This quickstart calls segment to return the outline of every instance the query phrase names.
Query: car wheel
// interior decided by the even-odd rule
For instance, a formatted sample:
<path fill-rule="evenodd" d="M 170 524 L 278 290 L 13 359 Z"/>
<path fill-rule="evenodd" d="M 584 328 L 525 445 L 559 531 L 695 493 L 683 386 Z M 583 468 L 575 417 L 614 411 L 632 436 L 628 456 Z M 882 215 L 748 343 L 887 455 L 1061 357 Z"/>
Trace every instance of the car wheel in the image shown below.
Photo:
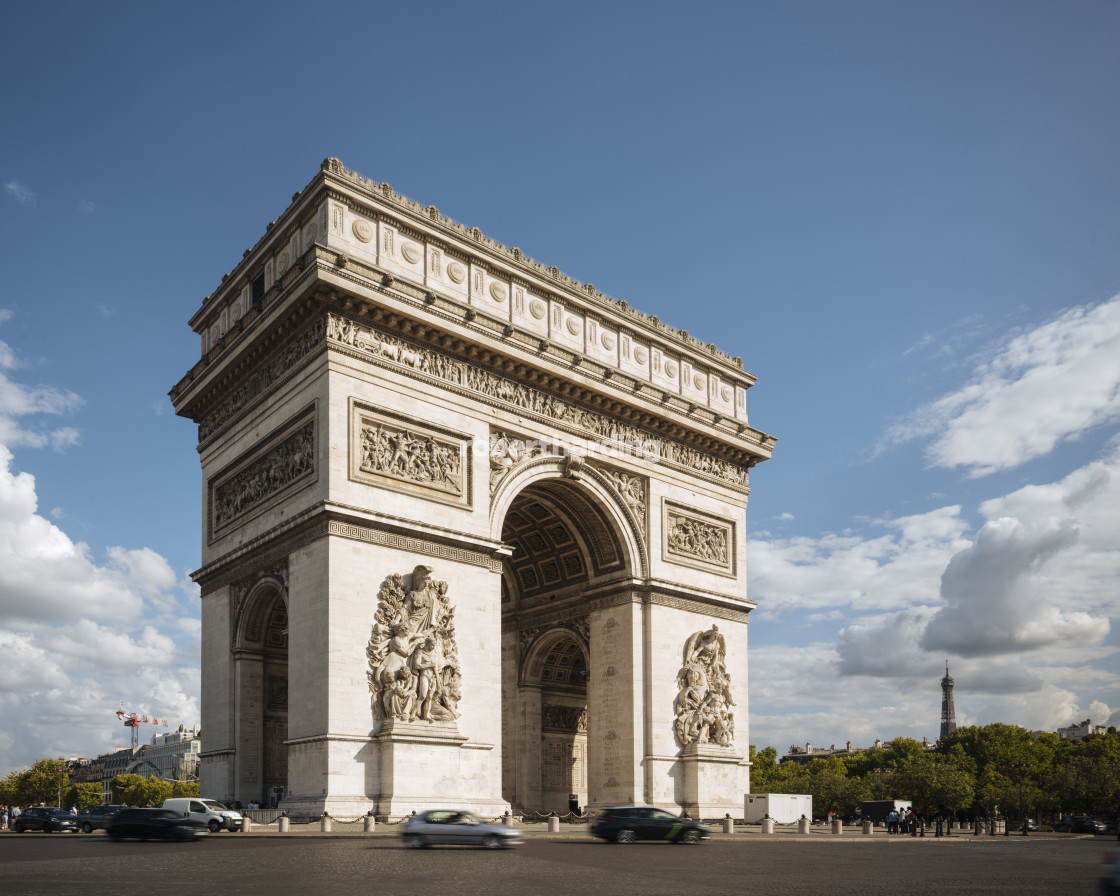
<path fill-rule="evenodd" d="M 621 844 L 631 844 L 635 842 L 637 838 L 635 832 L 629 829 L 623 829 L 618 831 L 615 837 L 615 842 Z"/>
<path fill-rule="evenodd" d="M 43 827 L 43 832 L 48 834 L 53 833 L 53 826 L 49 823 L 45 823 Z"/>
<path fill-rule="evenodd" d="M 115 832 L 109 832 L 109 836 L 113 841 L 118 842 L 122 839 L 122 834 Z"/>
<path fill-rule="evenodd" d="M 418 835 L 412 835 L 406 838 L 406 844 L 409 848 L 418 849 L 426 848 L 427 844 L 424 838 Z"/>
<path fill-rule="evenodd" d="M 490 835 L 483 839 L 482 844 L 486 849 L 501 849 L 503 846 L 502 839 L 495 835 Z"/>
<path fill-rule="evenodd" d="M 216 834 L 221 830 L 221 824 L 216 820 L 211 820 L 208 824 L 208 828 L 211 833 Z"/>
<path fill-rule="evenodd" d="M 694 830 L 688 830 L 683 833 L 679 839 L 679 842 L 686 845 L 695 845 L 699 843 L 701 839 L 699 832 Z"/>
<path fill-rule="evenodd" d="M 25 831 L 25 827 L 20 823 L 16 823 L 14 827 L 15 832 L 19 833 L 23 833 Z"/>
<path fill-rule="evenodd" d="M 92 833 L 93 829 L 91 823 L 85 822 L 81 827 L 82 832 L 88 834 Z"/>

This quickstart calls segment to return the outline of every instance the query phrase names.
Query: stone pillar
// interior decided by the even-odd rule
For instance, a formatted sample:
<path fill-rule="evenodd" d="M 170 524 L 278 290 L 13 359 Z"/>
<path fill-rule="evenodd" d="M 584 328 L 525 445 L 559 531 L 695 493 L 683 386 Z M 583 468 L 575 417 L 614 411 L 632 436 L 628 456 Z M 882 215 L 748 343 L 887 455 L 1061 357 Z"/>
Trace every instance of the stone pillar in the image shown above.
<path fill-rule="evenodd" d="M 831 824 L 831 833 L 834 835 L 841 835 L 843 832 L 843 824 L 841 819 L 837 817 L 833 817 Z"/>
<path fill-rule="evenodd" d="M 278 831 L 281 833 L 288 833 L 290 829 L 290 818 L 284 814 L 278 820 Z"/>
<path fill-rule="evenodd" d="M 806 835 L 810 833 L 810 819 L 803 814 L 798 821 L 798 833 L 802 835 Z"/>
<path fill-rule="evenodd" d="M 774 820 L 767 815 L 763 819 L 761 825 L 761 831 L 763 834 L 770 835 L 774 834 Z"/>
<path fill-rule="evenodd" d="M 646 802 L 642 784 L 644 675 L 642 617 L 638 595 L 626 593 L 593 600 L 590 616 L 590 664 L 588 693 L 588 802 L 590 807 L 602 807 Z"/>
<path fill-rule="evenodd" d="M 725 814 L 735 801 L 732 797 L 742 795 L 736 792 L 740 778 L 740 766 L 744 758 L 733 749 L 709 743 L 705 744 L 689 744 L 681 750 L 684 785 L 684 805 L 687 812 L 697 818 Z"/>
<path fill-rule="evenodd" d="M 226 586 L 203 594 L 201 602 L 202 628 L 203 632 L 201 664 L 202 718 L 203 730 L 209 730 L 200 759 L 199 775 L 201 791 L 218 799 L 233 799 L 235 784 L 235 756 L 234 733 L 236 714 L 232 681 L 233 661 L 230 639 L 233 624 L 230 609 L 230 588 Z"/>
<path fill-rule="evenodd" d="M 541 729 L 542 708 L 541 689 L 538 685 L 519 685 L 518 692 L 519 735 L 516 741 L 517 771 L 517 801 L 525 812 L 542 808 L 541 774 L 542 758 Z"/>
<path fill-rule="evenodd" d="M 553 833 L 558 833 L 560 829 L 560 818 L 553 813 L 548 817 L 548 832 Z"/>
<path fill-rule="evenodd" d="M 363 829 L 365 833 L 372 833 L 375 829 L 375 817 L 367 814 L 364 819 L 364 827 Z"/>
<path fill-rule="evenodd" d="M 381 752 L 378 813 L 387 816 L 406 814 L 418 805 L 459 804 L 469 795 L 462 793 L 461 748 L 468 739 L 460 734 L 454 722 L 401 721 L 397 718 L 382 721 L 381 732 L 374 738 Z"/>
<path fill-rule="evenodd" d="M 243 653 L 236 656 L 234 661 L 235 709 L 239 724 L 237 730 L 234 789 L 231 798 L 245 801 L 261 798 L 263 750 L 263 658 L 256 654 Z"/>

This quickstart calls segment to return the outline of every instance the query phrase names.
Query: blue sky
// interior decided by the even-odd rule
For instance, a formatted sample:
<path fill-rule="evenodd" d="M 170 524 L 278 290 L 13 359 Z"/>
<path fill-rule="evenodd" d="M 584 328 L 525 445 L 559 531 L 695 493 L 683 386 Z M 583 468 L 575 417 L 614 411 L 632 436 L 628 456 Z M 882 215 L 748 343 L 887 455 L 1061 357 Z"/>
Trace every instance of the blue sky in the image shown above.
<path fill-rule="evenodd" d="M 0 162 L 0 774 L 45 755 L 91 755 L 127 740 L 113 713 L 119 704 L 190 725 L 198 722 L 198 601 L 188 573 L 199 565 L 201 485 L 193 425 L 173 415 L 166 394 L 199 354 L 188 318 L 328 156 L 500 241 L 733 354 L 759 379 L 749 396 L 752 425 L 779 437 L 774 459 L 754 469 L 748 514 L 751 627 L 750 740 L 759 745 L 857 743 L 903 735 L 936 738 L 944 660 L 956 678 L 959 723 L 1009 722 L 1049 729 L 1083 719 L 1120 721 L 1120 544 L 1120 56 L 1120 2 L 824 2 L 761 3 L 196 4 L 177 10 L 140 3 L 25 5 L 6 12 L 0 45 L 3 103 Z"/>

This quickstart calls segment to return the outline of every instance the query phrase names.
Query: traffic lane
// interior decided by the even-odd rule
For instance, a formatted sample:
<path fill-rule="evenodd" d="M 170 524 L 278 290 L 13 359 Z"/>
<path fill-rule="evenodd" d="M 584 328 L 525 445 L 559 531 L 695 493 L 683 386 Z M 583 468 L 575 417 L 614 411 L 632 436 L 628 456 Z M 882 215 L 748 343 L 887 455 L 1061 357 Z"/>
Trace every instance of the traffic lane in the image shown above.
<path fill-rule="evenodd" d="M 316 892 L 325 886 L 376 886 L 379 893 L 413 893 L 452 885 L 461 892 L 521 896 L 530 888 L 556 894 L 581 893 L 607 884 L 620 896 L 674 894 L 726 894 L 747 891 L 775 896 L 823 889 L 836 896 L 897 893 L 900 886 L 910 895 L 959 894 L 1090 892 L 1096 878 L 1102 848 L 1091 841 L 907 842 L 825 841 L 784 843 L 769 841 L 713 841 L 694 847 L 654 843 L 621 846 L 599 842 L 531 840 L 518 849 L 498 851 L 450 847 L 408 850 L 394 837 L 335 840 L 255 838 L 221 834 L 197 843 L 112 842 L 106 836 L 57 835 L 0 838 L 0 881 L 6 894 L 56 894 L 78 888 L 85 894 L 193 893 L 208 885 L 225 894 Z"/>

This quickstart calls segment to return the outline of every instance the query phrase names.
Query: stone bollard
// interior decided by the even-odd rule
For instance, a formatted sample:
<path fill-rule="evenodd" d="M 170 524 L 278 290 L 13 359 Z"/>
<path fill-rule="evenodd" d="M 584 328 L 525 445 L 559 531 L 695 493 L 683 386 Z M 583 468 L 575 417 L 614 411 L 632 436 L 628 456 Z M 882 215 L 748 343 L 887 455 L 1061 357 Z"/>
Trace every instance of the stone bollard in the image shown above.
<path fill-rule="evenodd" d="M 831 824 L 831 833 L 834 835 L 841 835 L 843 832 L 843 827 L 842 820 L 837 817 L 833 817 Z"/>
<path fill-rule="evenodd" d="M 734 821 L 728 812 L 723 821 L 723 834 L 734 834 Z"/>
<path fill-rule="evenodd" d="M 241 822 L 240 831 L 244 833 L 249 833 L 252 829 L 252 821 L 247 815 L 243 815 Z"/>
<path fill-rule="evenodd" d="M 329 813 L 324 812 L 321 818 L 321 832 L 327 833 L 332 831 L 332 820 Z"/>
<path fill-rule="evenodd" d="M 286 815 L 282 815 L 278 820 L 278 829 L 280 833 L 288 833 L 290 826 L 290 818 Z"/>
<path fill-rule="evenodd" d="M 507 811 L 502 817 L 502 824 L 506 826 L 512 827 L 514 824 L 514 819 L 511 813 Z"/>
<path fill-rule="evenodd" d="M 560 819 L 553 811 L 548 818 L 548 833 L 558 833 L 560 829 Z"/>
<path fill-rule="evenodd" d="M 862 835 L 872 835 L 874 830 L 873 823 L 870 819 L 864 819 L 862 822 Z"/>
<path fill-rule="evenodd" d="M 810 833 L 810 819 L 803 814 L 798 821 L 798 833 L 802 835 L 806 835 Z"/>
<path fill-rule="evenodd" d="M 762 833 L 768 835 L 774 835 L 774 820 L 767 815 L 762 820 Z"/>
<path fill-rule="evenodd" d="M 364 818 L 364 833 L 370 833 L 375 831 L 376 819 L 372 814 L 367 814 Z"/>

